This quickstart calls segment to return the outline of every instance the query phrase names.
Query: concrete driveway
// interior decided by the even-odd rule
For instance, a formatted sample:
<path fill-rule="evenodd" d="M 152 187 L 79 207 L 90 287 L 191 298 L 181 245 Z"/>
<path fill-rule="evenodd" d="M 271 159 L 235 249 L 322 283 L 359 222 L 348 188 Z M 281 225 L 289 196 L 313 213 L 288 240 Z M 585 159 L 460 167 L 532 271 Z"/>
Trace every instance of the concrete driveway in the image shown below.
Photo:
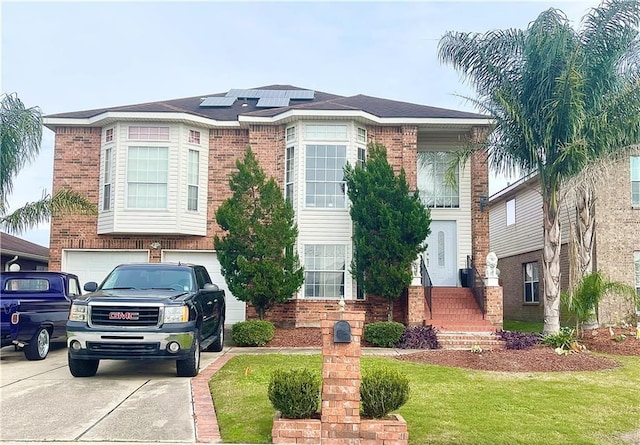
<path fill-rule="evenodd" d="M 196 442 L 190 379 L 175 377 L 175 361 L 127 361 L 105 360 L 101 362 L 96 376 L 88 378 L 74 378 L 68 371 L 65 344 L 54 345 L 44 361 L 27 361 L 22 352 L 15 352 L 11 346 L 0 349 L 0 417 L 2 421 L 0 440 L 6 444 L 17 444 L 45 442 L 69 443 L 76 442 L 97 444 L 116 441 L 121 445 L 132 442 L 137 445 L 162 442 L 176 444 Z M 202 352 L 201 371 L 213 362 L 221 353 Z"/>

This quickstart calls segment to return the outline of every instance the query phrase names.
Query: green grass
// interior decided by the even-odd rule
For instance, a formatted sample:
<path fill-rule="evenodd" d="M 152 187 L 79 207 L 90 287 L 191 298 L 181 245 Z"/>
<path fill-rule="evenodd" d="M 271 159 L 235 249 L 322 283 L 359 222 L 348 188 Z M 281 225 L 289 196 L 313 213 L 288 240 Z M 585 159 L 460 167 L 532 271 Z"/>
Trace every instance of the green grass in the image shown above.
<path fill-rule="evenodd" d="M 404 372 L 410 379 L 411 395 L 408 403 L 397 411 L 407 420 L 409 431 L 409 444 L 457 445 L 580 444 L 606 445 L 623 444 L 619 434 L 640 429 L 640 360 L 636 357 L 614 357 L 624 365 L 617 369 L 594 372 L 540 373 L 508 373 L 476 371 L 397 361 L 391 358 L 362 357 L 362 369 L 383 366 Z M 304 367 L 321 370 L 321 355 L 272 355 L 238 355 L 229 362 L 209 381 L 223 441 L 227 443 L 269 443 L 274 411 L 267 398 L 267 389 L 272 370 Z"/>
<path fill-rule="evenodd" d="M 520 332 L 527 333 L 542 333 L 544 326 L 542 322 L 532 322 L 522 321 L 508 320 L 504 320 L 503 325 L 503 329 L 506 331 Z"/>

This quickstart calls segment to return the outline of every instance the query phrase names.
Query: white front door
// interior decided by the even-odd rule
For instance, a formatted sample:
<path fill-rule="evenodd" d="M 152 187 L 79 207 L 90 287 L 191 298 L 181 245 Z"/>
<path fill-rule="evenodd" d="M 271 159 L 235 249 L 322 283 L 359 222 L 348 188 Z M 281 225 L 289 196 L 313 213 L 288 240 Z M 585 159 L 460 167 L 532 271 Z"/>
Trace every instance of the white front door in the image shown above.
<path fill-rule="evenodd" d="M 437 221 L 433 220 L 430 225 L 431 233 L 427 239 L 428 245 L 425 254 L 425 261 L 433 286 L 457 286 L 458 282 L 456 221 Z"/>

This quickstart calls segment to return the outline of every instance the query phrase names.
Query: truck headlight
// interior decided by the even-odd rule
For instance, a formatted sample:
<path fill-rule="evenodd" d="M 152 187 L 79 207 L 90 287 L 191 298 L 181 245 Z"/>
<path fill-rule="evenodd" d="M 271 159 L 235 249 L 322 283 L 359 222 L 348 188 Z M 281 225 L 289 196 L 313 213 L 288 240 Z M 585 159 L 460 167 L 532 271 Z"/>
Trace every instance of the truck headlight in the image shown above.
<path fill-rule="evenodd" d="M 72 321 L 76 321 L 87 322 L 87 312 L 88 306 L 82 305 L 72 304 L 70 311 L 69 320 Z"/>
<path fill-rule="evenodd" d="M 169 306 L 165 307 L 164 318 L 164 323 L 176 323 L 187 322 L 189 319 L 189 312 L 187 306 Z"/>

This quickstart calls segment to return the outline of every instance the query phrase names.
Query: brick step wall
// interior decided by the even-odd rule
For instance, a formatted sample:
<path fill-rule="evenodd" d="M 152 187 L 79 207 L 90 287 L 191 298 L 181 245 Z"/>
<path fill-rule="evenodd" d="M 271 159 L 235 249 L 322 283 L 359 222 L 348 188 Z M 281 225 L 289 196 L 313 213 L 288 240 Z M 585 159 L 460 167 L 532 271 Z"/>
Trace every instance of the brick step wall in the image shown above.
<path fill-rule="evenodd" d="M 474 346 L 478 346 L 484 350 L 499 350 L 504 349 L 504 342 L 492 333 L 488 332 L 438 332 L 437 337 L 442 349 L 455 350 L 469 350 Z"/>

